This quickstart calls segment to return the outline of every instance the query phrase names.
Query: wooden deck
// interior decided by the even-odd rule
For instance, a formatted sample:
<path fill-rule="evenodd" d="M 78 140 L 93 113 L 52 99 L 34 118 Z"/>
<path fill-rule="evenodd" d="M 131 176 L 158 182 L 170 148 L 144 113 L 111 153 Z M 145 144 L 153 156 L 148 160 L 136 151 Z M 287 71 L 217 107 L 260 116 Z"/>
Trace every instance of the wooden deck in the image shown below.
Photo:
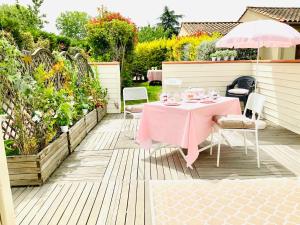
<path fill-rule="evenodd" d="M 157 152 L 154 157 L 149 157 L 149 150 L 142 149 L 126 136 L 137 126 L 136 122 L 130 119 L 121 130 L 122 119 L 120 115 L 108 115 L 86 138 L 51 177 L 48 183 L 40 187 L 13 188 L 13 196 L 18 224 L 28 224 L 39 225 L 48 224 L 52 225 L 59 224 L 63 225 L 84 224 L 92 225 L 96 224 L 105 225 L 151 225 L 151 219 L 148 180 L 210 179 L 243 179 L 259 177 L 291 177 L 300 176 L 300 136 L 279 127 L 271 126 L 260 133 L 261 153 L 261 169 L 256 168 L 256 160 L 254 151 L 249 151 L 248 156 L 244 154 L 243 148 L 238 146 L 242 144 L 242 137 L 237 133 L 229 133 L 225 135 L 233 146 L 233 150 L 225 145 L 222 148 L 220 168 L 216 168 L 216 150 L 211 157 L 207 151 L 201 153 L 192 170 L 185 167 L 185 163 L 176 148 L 164 148 Z M 254 141 L 251 136 L 249 142 Z"/>

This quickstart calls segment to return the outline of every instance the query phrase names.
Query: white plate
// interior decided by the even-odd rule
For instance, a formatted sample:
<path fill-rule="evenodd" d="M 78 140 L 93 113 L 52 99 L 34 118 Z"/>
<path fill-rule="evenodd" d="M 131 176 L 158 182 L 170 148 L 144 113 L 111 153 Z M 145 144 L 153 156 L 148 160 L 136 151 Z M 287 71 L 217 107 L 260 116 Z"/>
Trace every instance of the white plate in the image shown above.
<path fill-rule="evenodd" d="M 167 102 L 163 104 L 166 106 L 178 106 L 181 104 L 177 102 Z"/>
<path fill-rule="evenodd" d="M 189 100 L 185 100 L 186 103 L 198 103 L 200 101 L 198 100 L 193 99 Z"/>

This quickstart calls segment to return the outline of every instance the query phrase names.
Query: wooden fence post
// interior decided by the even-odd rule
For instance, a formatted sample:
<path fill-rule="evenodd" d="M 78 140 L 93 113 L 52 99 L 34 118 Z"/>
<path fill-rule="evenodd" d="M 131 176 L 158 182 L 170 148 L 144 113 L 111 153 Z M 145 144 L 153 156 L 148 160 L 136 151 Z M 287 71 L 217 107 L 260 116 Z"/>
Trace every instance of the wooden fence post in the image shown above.
<path fill-rule="evenodd" d="M 0 115 L 0 213 L 1 221 L 2 225 L 15 225 L 16 223 L 13 204 L 12 195 L 9 178 L 8 171 L 7 163 L 6 159 L 4 143 L 3 139 L 3 135 L 1 125 L 4 118 L 5 117 Z"/>

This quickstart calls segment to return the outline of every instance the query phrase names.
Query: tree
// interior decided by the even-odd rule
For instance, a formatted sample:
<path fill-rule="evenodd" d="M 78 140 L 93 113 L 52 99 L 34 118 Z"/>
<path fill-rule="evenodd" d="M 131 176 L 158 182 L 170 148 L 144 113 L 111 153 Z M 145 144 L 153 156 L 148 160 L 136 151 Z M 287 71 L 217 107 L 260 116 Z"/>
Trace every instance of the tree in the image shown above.
<path fill-rule="evenodd" d="M 44 23 L 49 23 L 45 20 L 46 16 L 45 14 L 41 14 L 40 9 L 44 1 L 45 0 L 32 0 L 32 2 L 33 6 L 28 5 L 28 9 L 30 10 L 34 17 L 36 17 L 38 20 L 38 25 L 40 29 L 44 27 Z M 19 4 L 17 0 L 17 5 Z"/>
<path fill-rule="evenodd" d="M 95 18 L 91 20 L 88 24 L 87 29 L 88 31 L 87 40 L 91 48 L 91 52 L 94 58 L 98 60 L 111 61 L 119 61 L 121 66 L 122 84 L 125 86 L 129 84 L 132 80 L 130 76 L 130 66 L 129 66 L 132 61 L 134 46 L 137 40 L 137 29 L 134 23 L 132 23 L 130 19 L 124 17 L 118 13 L 114 13 L 110 12 L 105 14 L 100 17 Z"/>
<path fill-rule="evenodd" d="M 31 33 L 35 31 L 39 30 L 40 24 L 39 18 L 29 9 L 26 7 L 17 4 L 15 5 L 10 5 L 2 4 L 0 7 L 0 30 L 3 30 L 11 34 L 19 48 L 22 49 L 25 41 L 23 33 L 29 32 Z"/>
<path fill-rule="evenodd" d="M 138 34 L 138 38 L 139 42 L 146 42 L 160 39 L 164 38 L 168 38 L 169 34 L 169 30 L 165 31 L 163 27 L 161 26 L 153 26 L 147 25 L 149 26 L 141 27 L 139 30 Z"/>
<path fill-rule="evenodd" d="M 179 30 L 179 21 L 177 21 L 183 17 L 183 15 L 177 15 L 174 10 L 170 10 L 167 6 L 165 6 L 163 14 L 159 17 L 160 23 L 158 23 L 158 25 L 163 27 L 164 29 L 164 31 L 169 31 L 169 36 L 170 38 L 173 34 L 177 35 Z"/>
<path fill-rule="evenodd" d="M 64 35 L 68 37 L 73 38 L 77 40 L 81 40 L 85 38 L 87 34 L 86 26 L 89 20 L 90 20 L 90 16 L 86 13 L 85 12 L 73 11 L 68 11 L 70 12 L 61 13 L 59 17 L 56 20 L 56 26 L 58 30 L 59 30 L 61 35 Z"/>

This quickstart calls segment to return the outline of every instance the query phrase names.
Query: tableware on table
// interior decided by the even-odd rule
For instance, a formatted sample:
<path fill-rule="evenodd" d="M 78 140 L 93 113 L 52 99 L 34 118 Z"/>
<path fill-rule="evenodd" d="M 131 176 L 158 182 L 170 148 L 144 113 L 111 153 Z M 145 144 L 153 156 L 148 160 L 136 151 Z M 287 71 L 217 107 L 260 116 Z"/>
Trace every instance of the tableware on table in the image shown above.
<path fill-rule="evenodd" d="M 183 102 L 190 103 L 197 103 L 200 101 L 196 99 L 187 99 Z"/>
<path fill-rule="evenodd" d="M 192 92 L 194 96 L 194 99 L 199 99 L 205 95 L 205 89 L 201 88 L 192 88 L 191 87 L 190 92 Z"/>
<path fill-rule="evenodd" d="M 179 102 L 166 102 L 162 104 L 166 105 L 164 106 L 178 106 L 182 104 Z"/>
<path fill-rule="evenodd" d="M 207 99 L 200 101 L 200 103 L 205 104 L 211 104 L 216 103 L 216 101 L 211 99 Z"/>
<path fill-rule="evenodd" d="M 219 97 L 219 91 L 218 90 L 210 89 L 208 91 L 208 96 L 213 100 L 217 100 Z"/>
<path fill-rule="evenodd" d="M 168 101 L 168 94 L 166 93 L 162 93 L 160 96 L 160 101 L 164 103 Z"/>

